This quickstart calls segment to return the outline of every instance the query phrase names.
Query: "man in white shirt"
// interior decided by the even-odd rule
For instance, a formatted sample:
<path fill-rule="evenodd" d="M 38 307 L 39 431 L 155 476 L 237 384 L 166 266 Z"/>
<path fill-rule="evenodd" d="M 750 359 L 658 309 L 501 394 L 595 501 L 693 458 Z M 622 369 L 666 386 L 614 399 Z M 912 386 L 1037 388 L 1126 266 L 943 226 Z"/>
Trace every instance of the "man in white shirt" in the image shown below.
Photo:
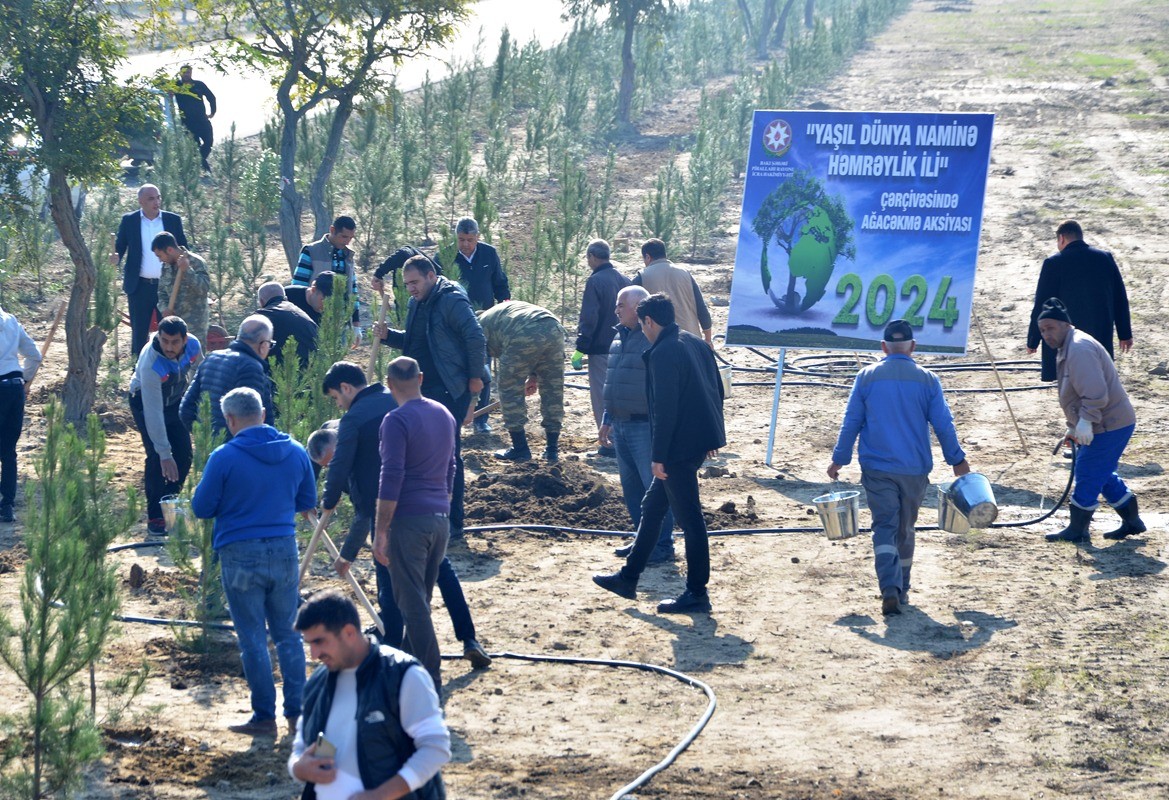
<path fill-rule="evenodd" d="M 180 215 L 161 210 L 162 199 L 158 186 L 144 183 L 138 192 L 139 211 L 130 212 L 122 217 L 115 239 L 115 252 L 109 256 L 112 265 L 123 264 L 123 289 L 128 299 L 128 311 L 132 328 L 131 357 L 135 361 L 148 340 L 152 318 L 157 312 L 159 279 L 162 273 L 162 263 L 152 249 L 153 239 L 164 230 L 174 235 L 177 245 L 186 248 L 187 244 Z"/>
<path fill-rule="evenodd" d="M 438 800 L 446 797 L 440 770 L 450 759 L 450 739 L 431 677 L 418 661 L 406 653 L 366 638 L 361 632 L 360 616 L 352 601 L 334 592 L 314 597 L 300 608 L 296 623 L 314 659 L 322 663 L 306 684 L 303 709 L 288 765 L 291 776 L 312 785 L 317 800 L 361 800 L 407 798 Z"/>
<path fill-rule="evenodd" d="M 40 352 L 19 321 L 12 315 L 0 309 L 0 522 L 14 522 L 13 508 L 17 485 L 17 465 L 16 446 L 22 431 L 27 384 L 35 376 L 42 359 Z"/>

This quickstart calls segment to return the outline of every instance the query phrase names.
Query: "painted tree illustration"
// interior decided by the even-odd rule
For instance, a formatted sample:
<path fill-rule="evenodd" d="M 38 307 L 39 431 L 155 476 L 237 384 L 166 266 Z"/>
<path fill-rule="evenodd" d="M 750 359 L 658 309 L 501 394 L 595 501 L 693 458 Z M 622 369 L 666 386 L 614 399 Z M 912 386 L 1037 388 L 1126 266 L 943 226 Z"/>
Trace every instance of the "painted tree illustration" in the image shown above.
<path fill-rule="evenodd" d="M 854 223 L 847 213 L 841 198 L 828 195 L 820 181 L 806 171 L 797 171 L 766 197 L 751 226 L 763 243 L 760 266 L 763 286 L 781 311 L 792 314 L 806 311 L 823 296 L 838 255 L 855 260 L 856 250 L 853 234 Z M 772 240 L 787 253 L 789 278 L 786 292 L 779 298 L 771 290 L 771 274 L 768 258 L 768 248 Z M 804 278 L 805 293 L 802 299 L 796 289 L 797 278 Z"/>

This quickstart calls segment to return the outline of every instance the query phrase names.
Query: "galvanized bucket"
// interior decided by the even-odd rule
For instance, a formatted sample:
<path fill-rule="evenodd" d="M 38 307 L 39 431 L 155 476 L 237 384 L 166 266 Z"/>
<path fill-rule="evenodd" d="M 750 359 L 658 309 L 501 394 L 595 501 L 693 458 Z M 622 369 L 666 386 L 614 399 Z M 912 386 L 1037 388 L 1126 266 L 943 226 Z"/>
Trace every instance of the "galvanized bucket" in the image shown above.
<path fill-rule="evenodd" d="M 829 540 L 841 540 L 856 536 L 859 532 L 859 491 L 839 491 L 826 494 L 812 499 Z"/>
<path fill-rule="evenodd" d="M 718 368 L 721 381 L 723 385 L 724 400 L 730 398 L 732 389 L 732 367 L 729 365 L 720 365 Z"/>
<path fill-rule="evenodd" d="M 172 530 L 175 526 L 178 519 L 186 519 L 189 509 L 189 502 L 177 495 L 169 495 L 161 498 L 160 502 L 167 529 Z"/>
<path fill-rule="evenodd" d="M 984 475 L 972 472 L 958 478 L 952 482 L 939 485 L 938 524 L 944 530 L 955 533 L 965 533 L 971 528 L 981 529 L 989 527 L 997 517 L 998 509 L 990 482 Z"/>

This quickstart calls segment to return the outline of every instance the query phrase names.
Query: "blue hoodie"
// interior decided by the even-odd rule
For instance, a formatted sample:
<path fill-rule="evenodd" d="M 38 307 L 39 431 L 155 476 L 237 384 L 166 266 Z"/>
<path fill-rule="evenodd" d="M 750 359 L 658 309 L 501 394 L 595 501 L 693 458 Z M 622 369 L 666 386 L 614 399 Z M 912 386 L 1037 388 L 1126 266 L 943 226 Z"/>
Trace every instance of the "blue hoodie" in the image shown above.
<path fill-rule="evenodd" d="M 316 507 L 316 481 L 305 449 L 286 434 L 268 425 L 259 425 L 242 430 L 236 437 L 212 451 L 191 501 L 191 510 L 200 519 L 214 518 L 213 547 L 217 550 L 225 545 L 246 540 L 295 535 L 295 514 Z"/>

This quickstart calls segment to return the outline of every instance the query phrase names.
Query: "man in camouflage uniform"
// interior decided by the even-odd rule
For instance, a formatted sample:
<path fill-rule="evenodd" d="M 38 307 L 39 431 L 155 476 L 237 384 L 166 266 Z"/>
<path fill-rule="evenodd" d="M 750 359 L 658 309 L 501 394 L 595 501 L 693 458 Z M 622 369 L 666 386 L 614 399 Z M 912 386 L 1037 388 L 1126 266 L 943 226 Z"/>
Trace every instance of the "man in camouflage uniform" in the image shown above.
<path fill-rule="evenodd" d="M 538 390 L 540 396 L 541 416 L 547 439 L 544 457 L 547 462 L 558 461 L 558 442 L 564 415 L 564 353 L 565 331 L 553 314 L 544 308 L 520 301 L 500 303 L 479 314 L 479 321 L 486 338 L 488 356 L 499 359 L 499 394 L 505 423 L 512 441 L 510 448 L 496 452 L 496 458 L 512 461 L 523 461 L 532 458 L 524 427 L 527 421 L 525 396 Z"/>
<path fill-rule="evenodd" d="M 211 285 L 211 280 L 204 260 L 199 256 L 178 245 L 176 238 L 168 231 L 157 235 L 152 241 L 152 250 L 161 263 L 161 272 L 158 284 L 158 306 L 160 319 L 169 316 L 177 316 L 186 323 L 187 332 L 205 346 L 209 322 L 208 298 Z M 173 309 L 170 309 L 171 295 L 176 276 L 180 272 L 182 277 Z"/>

